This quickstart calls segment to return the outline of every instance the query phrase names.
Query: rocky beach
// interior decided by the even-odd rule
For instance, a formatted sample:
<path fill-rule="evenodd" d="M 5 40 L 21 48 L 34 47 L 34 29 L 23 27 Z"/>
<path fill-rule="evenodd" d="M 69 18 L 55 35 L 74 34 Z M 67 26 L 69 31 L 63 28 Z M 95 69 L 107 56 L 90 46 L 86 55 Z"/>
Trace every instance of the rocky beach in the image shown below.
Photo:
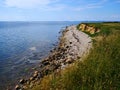
<path fill-rule="evenodd" d="M 84 0 L 0 0 L 0 9 L 1 13 L 0 18 L 0 90 L 120 90 L 120 0 Z"/>
<path fill-rule="evenodd" d="M 65 28 L 66 29 L 61 32 L 62 34 L 60 38 L 59 38 L 60 40 L 58 46 L 57 46 L 52 50 L 50 51 L 51 53 L 39 63 L 40 64 L 33 69 L 35 69 L 31 76 L 32 77 L 27 78 L 23 78 L 18 81 L 18 83 L 15 87 L 16 90 L 23 89 L 27 89 L 31 88 L 35 86 L 35 84 L 39 83 L 41 78 L 53 72 L 58 72 L 62 69 L 63 69 L 73 62 L 78 59 L 83 60 L 79 58 L 81 58 L 88 53 L 89 53 L 89 51 L 92 46 L 92 42 L 91 37 L 90 37 L 86 34 L 78 30 L 77 31 L 77 26 L 75 25 L 71 25 L 73 26 L 69 26 Z"/>

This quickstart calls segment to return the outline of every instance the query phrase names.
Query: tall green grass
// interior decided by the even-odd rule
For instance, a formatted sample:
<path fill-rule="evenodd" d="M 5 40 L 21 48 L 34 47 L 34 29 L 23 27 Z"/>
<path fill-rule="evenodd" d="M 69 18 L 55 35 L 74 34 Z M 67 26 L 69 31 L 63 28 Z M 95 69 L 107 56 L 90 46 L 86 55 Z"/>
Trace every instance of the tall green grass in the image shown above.
<path fill-rule="evenodd" d="M 120 23 L 117 25 L 116 26 L 114 22 L 112 25 L 108 23 L 102 23 L 101 26 L 102 29 L 100 30 L 109 30 L 109 35 L 108 32 L 100 31 L 102 32 L 98 35 L 102 37 L 100 40 L 97 40 L 96 38 L 96 42 L 93 43 L 93 47 L 91 50 L 89 55 L 84 58 L 84 60 L 80 61 L 81 60 L 76 60 L 76 61 L 73 65 L 58 73 L 54 73 L 51 75 L 47 76 L 41 80 L 40 85 L 38 85 L 31 90 L 120 90 L 120 27 Z M 96 26 L 98 25 L 94 24 L 92 25 L 96 25 Z M 98 26 L 100 25 L 99 23 Z"/>

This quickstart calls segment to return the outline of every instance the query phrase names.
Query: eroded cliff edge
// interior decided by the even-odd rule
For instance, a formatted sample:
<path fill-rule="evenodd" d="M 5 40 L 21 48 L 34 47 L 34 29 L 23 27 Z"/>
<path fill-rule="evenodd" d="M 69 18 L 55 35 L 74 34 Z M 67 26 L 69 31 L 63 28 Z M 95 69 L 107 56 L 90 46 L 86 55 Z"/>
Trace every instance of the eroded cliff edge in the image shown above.
<path fill-rule="evenodd" d="M 95 34 L 101 31 L 100 30 L 99 28 L 92 25 L 88 25 L 87 23 L 82 23 L 78 25 L 77 28 L 82 31 L 85 32 L 89 33 L 90 34 Z"/>
<path fill-rule="evenodd" d="M 48 57 L 44 59 L 40 62 L 39 66 L 36 67 L 35 72 L 33 72 L 33 74 L 27 79 L 22 79 L 20 80 L 18 85 L 16 85 L 15 89 L 17 90 L 22 89 L 26 89 L 34 87 L 34 85 L 38 83 L 43 76 L 44 78 L 44 76 L 49 74 L 53 72 L 53 71 L 56 72 L 64 68 L 75 61 L 76 60 L 81 58 L 88 53 L 90 49 L 92 46 L 92 41 L 90 37 L 86 34 L 85 33 L 78 30 L 77 29 L 76 25 L 72 25 L 74 26 L 65 27 L 67 28 L 62 32 L 62 36 L 60 37 L 60 41 L 58 46 L 53 49 Z"/>

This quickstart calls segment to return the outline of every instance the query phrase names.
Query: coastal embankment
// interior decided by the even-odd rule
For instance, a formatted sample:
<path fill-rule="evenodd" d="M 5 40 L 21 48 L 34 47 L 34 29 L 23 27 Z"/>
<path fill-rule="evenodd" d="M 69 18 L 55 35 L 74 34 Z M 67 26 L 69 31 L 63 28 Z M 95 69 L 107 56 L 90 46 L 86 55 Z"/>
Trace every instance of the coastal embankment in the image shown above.
<path fill-rule="evenodd" d="M 20 80 L 16 86 L 15 87 L 16 90 L 22 89 L 26 89 L 34 87 L 34 85 L 40 82 L 40 79 L 46 75 L 47 75 L 53 72 L 57 72 L 66 67 L 70 64 L 74 62 L 74 61 L 78 59 L 83 60 L 79 58 L 81 58 L 85 55 L 89 53 L 89 51 L 92 46 L 92 42 L 91 37 L 88 36 L 88 35 L 81 31 L 77 30 L 77 26 L 75 25 L 71 25 L 73 26 L 69 26 L 65 28 L 66 29 L 62 31 L 62 34 L 60 38 L 59 38 L 60 40 L 58 46 L 54 48 L 54 49 L 49 52 L 51 52 L 48 57 L 47 57 L 42 60 L 41 61 L 39 65 L 39 66 L 36 67 L 35 70 L 31 76 L 32 77 L 30 77 L 26 79 L 20 79 Z"/>
<path fill-rule="evenodd" d="M 102 22 L 100 23 L 86 23 L 88 28 L 84 29 L 86 31 L 83 31 L 92 37 L 92 47 L 90 50 L 88 55 L 85 54 L 85 57 L 81 59 L 76 59 L 76 61 L 72 64 L 71 64 L 63 70 L 61 70 L 58 72 L 54 72 L 49 75 L 48 75 L 41 79 L 39 83 L 31 89 L 30 88 L 27 90 L 119 90 L 120 88 L 120 58 L 119 60 L 120 56 L 120 23 L 118 22 Z M 93 30 L 95 30 L 95 34 L 89 33 Z M 81 24 L 77 26 L 77 28 L 80 27 Z M 101 30 L 100 31 L 98 34 L 97 30 Z M 90 28 L 93 27 L 92 29 Z M 89 32 L 87 31 L 90 30 Z M 80 30 L 81 32 L 81 29 Z"/>

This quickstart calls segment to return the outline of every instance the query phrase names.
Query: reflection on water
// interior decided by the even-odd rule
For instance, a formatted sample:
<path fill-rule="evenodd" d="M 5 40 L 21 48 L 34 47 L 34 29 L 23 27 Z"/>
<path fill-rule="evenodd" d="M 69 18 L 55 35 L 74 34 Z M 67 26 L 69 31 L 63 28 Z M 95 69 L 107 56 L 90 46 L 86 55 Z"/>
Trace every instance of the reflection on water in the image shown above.
<path fill-rule="evenodd" d="M 0 90 L 4 89 L 5 87 L 9 85 L 9 83 L 14 82 L 21 77 L 25 75 L 30 75 L 31 67 L 33 67 L 43 58 L 47 56 L 50 50 L 54 47 L 53 44 L 57 44 L 58 40 L 59 32 L 61 29 L 67 25 L 76 24 L 80 23 L 78 22 L 0 22 Z"/>

